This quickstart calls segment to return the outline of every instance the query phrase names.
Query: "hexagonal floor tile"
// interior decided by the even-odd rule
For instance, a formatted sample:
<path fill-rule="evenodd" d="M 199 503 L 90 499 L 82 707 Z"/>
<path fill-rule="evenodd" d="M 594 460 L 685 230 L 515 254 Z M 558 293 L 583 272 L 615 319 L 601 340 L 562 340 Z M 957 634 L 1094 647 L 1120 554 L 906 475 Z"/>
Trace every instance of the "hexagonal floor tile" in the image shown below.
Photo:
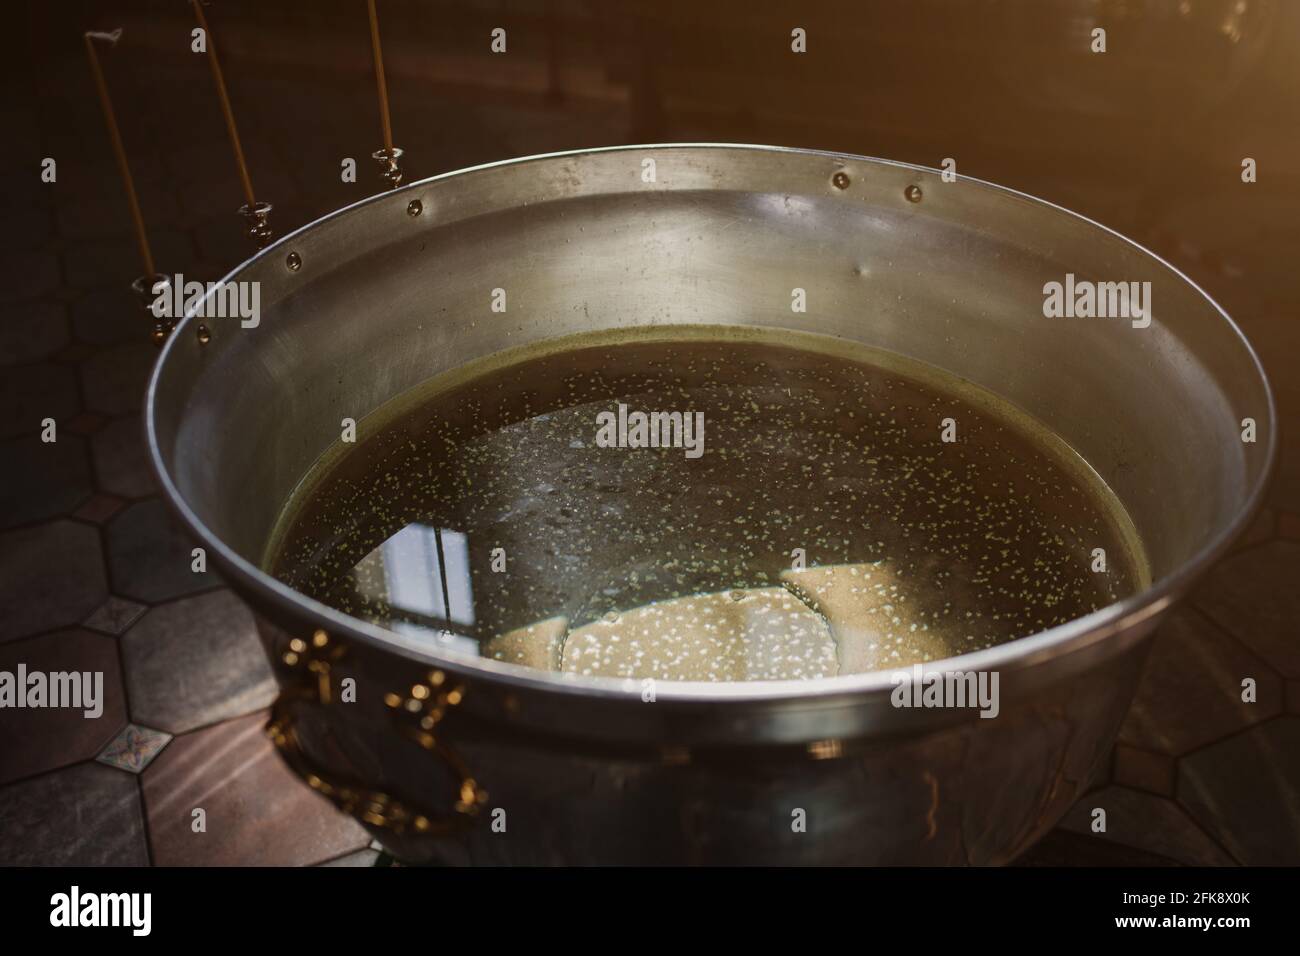
<path fill-rule="evenodd" d="M 1280 677 L 1232 637 L 1218 629 L 1195 608 L 1183 606 L 1175 610 L 1159 627 L 1133 704 L 1118 739 L 1137 748 L 1177 756 L 1224 737 L 1248 725 L 1277 715 L 1284 707 L 1283 684 Z M 1242 702 L 1242 679 L 1253 678 L 1257 683 L 1257 703 Z"/>
<path fill-rule="evenodd" d="M 143 774 L 143 790 L 155 862 L 160 865 L 310 865 L 366 848 L 370 838 L 362 827 L 308 787 L 289 770 L 264 732 L 265 713 L 258 713 L 176 738 Z M 191 828 L 195 808 L 203 809 L 207 831 L 197 833 Z"/>
<path fill-rule="evenodd" d="M 121 638 L 132 720 L 177 734 L 264 708 L 273 701 L 276 691 L 274 676 L 262 647 L 251 612 L 231 591 L 224 590 L 184 599 L 152 609 Z"/>
<path fill-rule="evenodd" d="M 1173 802 L 1164 798 L 1116 786 L 1110 786 L 1089 794 L 1079 801 L 1061 821 L 1060 827 L 1075 833 L 1095 837 L 1163 856 L 1186 864 L 1215 866 L 1234 865 L 1232 858 L 1208 836 Z M 1096 807 L 1106 811 L 1106 833 L 1092 832 L 1093 812 Z"/>
<path fill-rule="evenodd" d="M 1300 589 L 1295 585 L 1300 579 L 1300 543 L 1284 540 L 1273 540 L 1221 562 L 1193 595 L 1193 601 L 1219 625 L 1239 638 L 1285 678 L 1300 678 L 1300 642 L 1296 635 L 1296 624 L 1300 619 Z"/>
<path fill-rule="evenodd" d="M 141 498 L 155 493 L 157 486 L 148 462 L 142 424 L 140 417 L 132 415 L 109 423 L 94 436 L 92 444 L 96 473 L 101 489 L 124 498 Z"/>
<path fill-rule="evenodd" d="M 71 511 L 90 497 L 93 489 L 86 441 L 72 434 L 64 434 L 56 442 L 44 443 L 35 433 L 0 443 L 0 461 L 5 461 L 8 472 L 0 487 L 0 527 L 10 527 L 60 515 Z"/>
<path fill-rule="evenodd" d="M 37 526 L 0 534 L 0 641 L 79 623 L 105 601 L 108 595 L 99 535 L 95 528 L 70 520 L 60 520 Z"/>
<path fill-rule="evenodd" d="M 98 352 L 82 363 L 82 375 L 87 408 L 108 415 L 120 415 L 137 411 L 142 407 L 147 381 L 159 351 L 145 337 L 138 342 L 115 346 Z"/>
<path fill-rule="evenodd" d="M 119 595 L 148 603 L 157 603 L 212 588 L 221 582 L 211 570 L 193 572 L 192 542 L 183 532 L 161 499 L 154 498 L 132 504 L 110 520 L 106 527 L 106 538 L 113 591 Z"/>
<path fill-rule="evenodd" d="M 149 864 L 138 782 L 134 776 L 96 763 L 86 763 L 0 788 L 0 866 L 137 866 Z"/>
<path fill-rule="evenodd" d="M 0 322 L 0 364 L 35 362 L 53 355 L 68 343 L 70 334 L 64 307 L 61 303 L 51 301 L 25 302 L 7 308 L 4 321 Z"/>
<path fill-rule="evenodd" d="M 54 418 L 56 425 L 62 425 L 75 416 L 81 409 L 74 370 L 68 366 L 48 363 L 7 368 L 0 377 L 0 439 L 24 435 L 39 436 L 44 418 Z"/>
<path fill-rule="evenodd" d="M 1300 718 L 1285 715 L 1183 758 L 1180 763 L 1177 796 L 1179 803 L 1242 862 L 1248 865 L 1300 866 Z"/>
<path fill-rule="evenodd" d="M 48 683 L 53 673 L 91 674 L 91 687 L 78 686 L 77 706 L 49 706 L 7 709 L 0 723 L 0 784 L 52 770 L 93 757 L 125 725 L 126 711 L 116 644 L 111 639 L 78 628 L 0 645 L 0 670 L 17 675 L 21 665 L 28 675 L 42 673 Z M 91 703 L 79 696 L 88 690 L 96 696 L 93 708 L 99 716 L 86 716 Z"/>

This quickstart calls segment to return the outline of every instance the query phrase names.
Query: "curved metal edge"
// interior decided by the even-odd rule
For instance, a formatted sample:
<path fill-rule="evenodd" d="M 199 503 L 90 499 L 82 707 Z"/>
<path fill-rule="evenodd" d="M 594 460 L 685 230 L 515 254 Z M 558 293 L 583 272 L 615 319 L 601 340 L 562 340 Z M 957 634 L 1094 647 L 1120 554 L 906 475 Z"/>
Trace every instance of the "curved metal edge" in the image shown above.
<path fill-rule="evenodd" d="M 1104 232 L 1159 263 L 1201 295 L 1226 322 L 1253 363 L 1265 395 L 1270 424 L 1264 468 L 1238 517 L 1182 566 L 1138 594 L 1061 625 L 987 649 L 923 664 L 923 670 L 1016 670 L 1084 649 L 1166 610 L 1244 532 L 1261 508 L 1278 456 L 1276 399 L 1261 361 L 1246 336 L 1224 309 L 1197 283 L 1159 255 L 1113 229 L 1055 203 L 978 178 L 959 176 L 960 180 L 1060 212 Z M 383 628 L 349 617 L 288 587 L 231 550 L 203 524 L 184 501 L 163 464 L 154 422 L 159 376 L 179 336 L 188 329 L 199 304 L 183 318 L 165 344 L 151 372 L 144 405 L 145 438 L 150 462 L 169 505 L 191 534 L 213 553 L 226 573 L 263 600 L 292 614 L 307 613 L 324 622 L 331 634 L 347 637 L 381 651 L 400 650 L 421 662 L 467 677 L 485 678 L 523 690 L 640 701 L 640 681 L 593 677 L 567 677 L 494 660 L 433 653 L 427 646 Z M 256 261 L 274 255 L 301 234 L 362 207 L 440 181 L 481 171 L 568 157 L 651 150 L 694 149 L 727 149 L 822 157 L 833 160 L 873 163 L 937 177 L 942 171 L 930 167 L 841 152 L 748 144 L 690 142 L 617 146 L 568 150 L 497 161 L 439 174 L 352 203 L 292 231 L 231 270 L 221 281 L 228 281 Z M 891 693 L 890 670 L 804 681 L 740 682 L 656 682 L 656 700 L 670 704 L 714 704 L 722 702 L 827 702 L 834 698 Z"/>

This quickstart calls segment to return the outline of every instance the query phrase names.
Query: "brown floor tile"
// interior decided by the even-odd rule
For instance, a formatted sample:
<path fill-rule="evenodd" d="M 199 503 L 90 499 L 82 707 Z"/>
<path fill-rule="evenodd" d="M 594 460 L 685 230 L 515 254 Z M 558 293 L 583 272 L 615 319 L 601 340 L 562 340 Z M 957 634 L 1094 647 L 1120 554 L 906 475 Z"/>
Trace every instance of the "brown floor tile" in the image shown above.
<path fill-rule="evenodd" d="M 1184 605 L 1176 608 L 1159 627 L 1133 704 L 1119 735 L 1120 742 L 1139 749 L 1177 756 L 1224 737 L 1248 725 L 1279 714 L 1284 705 L 1282 683 L 1278 675 L 1231 636 L 1219 629 L 1197 609 Z M 1257 683 L 1257 703 L 1243 703 L 1241 681 L 1252 677 Z"/>
<path fill-rule="evenodd" d="M 60 428 L 74 418 L 81 409 L 80 400 L 77 393 L 75 371 L 69 367 L 53 364 L 38 364 L 6 368 L 0 376 L 0 439 L 25 435 L 39 436 L 44 418 L 52 418 Z"/>
<path fill-rule="evenodd" d="M 184 599 L 152 609 L 120 639 L 126 671 L 132 721 L 177 734 L 262 709 L 273 701 L 276 691 L 274 677 L 262 647 L 251 612 L 231 591 L 224 590 Z"/>
<path fill-rule="evenodd" d="M 1300 718 L 1285 716 L 1267 722 L 1180 760 L 1177 796 L 1179 803 L 1242 862 L 1249 865 L 1300 866 Z"/>
<path fill-rule="evenodd" d="M 1300 542 L 1276 540 L 1224 560 L 1216 567 L 1194 594 L 1192 600 L 1218 624 L 1239 638 L 1285 678 L 1300 678 L 1300 642 L 1295 633 L 1300 617 Z"/>
<path fill-rule="evenodd" d="M 259 713 L 176 738 L 143 774 L 143 787 L 155 862 L 160 865 L 310 865 L 365 848 L 370 838 L 362 827 L 309 788 L 288 769 L 264 733 L 265 714 Z M 195 833 L 191 825 L 195 808 L 205 810 L 207 832 Z"/>
<path fill-rule="evenodd" d="M 132 415 L 112 422 L 95 435 L 92 444 L 96 475 L 100 486 L 103 490 L 125 498 L 141 498 L 155 493 L 157 489 L 146 451 L 143 426 L 140 417 Z"/>
<path fill-rule="evenodd" d="M 97 529 L 67 519 L 36 526 L 0 534 L 0 641 L 79 623 L 104 602 L 108 595 Z"/>
<path fill-rule="evenodd" d="M 4 476 L 0 483 L 0 527 L 12 527 L 63 515 L 89 499 L 94 489 L 86 440 L 65 430 L 54 443 L 42 442 L 36 432 L 0 443 L 0 462 L 4 463 Z"/>
<path fill-rule="evenodd" d="M 149 864 L 137 777 L 97 763 L 87 763 L 0 788 L 0 866 L 140 866 Z"/>
<path fill-rule="evenodd" d="M 1262 508 L 1251 524 L 1242 535 L 1234 544 L 1232 548 L 1233 553 L 1243 551 L 1272 538 L 1276 533 L 1276 515 L 1270 508 Z"/>
<path fill-rule="evenodd" d="M 1060 828 L 1076 833 L 1110 841 L 1191 865 L 1234 865 L 1232 858 L 1197 826 L 1173 801 L 1119 786 L 1112 786 L 1089 794 L 1076 804 L 1061 822 Z M 1106 811 L 1106 833 L 1095 833 L 1091 830 L 1094 807 Z"/>
<path fill-rule="evenodd" d="M 124 500 L 115 496 L 95 493 L 73 513 L 74 517 L 97 524 L 103 524 L 120 511 L 127 504 Z"/>
<path fill-rule="evenodd" d="M 93 757 L 125 725 L 126 713 L 116 643 L 107 637 L 77 628 L 28 639 L 0 644 L 0 670 L 16 675 L 19 663 L 25 665 L 27 674 L 61 672 L 88 672 L 100 674 L 99 717 L 86 717 L 84 707 L 7 708 L 0 723 L 0 784 L 27 777 Z"/>
<path fill-rule="evenodd" d="M 182 596 L 208 590 L 220 584 L 220 580 L 212 570 L 194 572 L 192 554 L 195 544 L 160 498 L 151 498 L 128 505 L 105 526 L 105 537 L 113 593 L 146 603 L 161 603 Z"/>
<path fill-rule="evenodd" d="M 1176 759 L 1165 753 L 1154 753 L 1119 743 L 1115 747 L 1113 765 L 1113 782 L 1118 785 L 1170 797 L 1174 794 L 1176 774 Z"/>

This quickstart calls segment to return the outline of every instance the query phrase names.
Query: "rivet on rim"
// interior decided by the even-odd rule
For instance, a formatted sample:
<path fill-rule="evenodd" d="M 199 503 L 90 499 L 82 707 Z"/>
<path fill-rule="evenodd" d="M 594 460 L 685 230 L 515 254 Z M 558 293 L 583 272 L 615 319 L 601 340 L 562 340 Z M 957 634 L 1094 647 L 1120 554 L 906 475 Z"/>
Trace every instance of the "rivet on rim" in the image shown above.
<path fill-rule="evenodd" d="M 423 206 L 421 200 L 415 199 L 410 201 L 407 207 L 407 211 L 408 215 L 414 218 L 419 216 L 423 210 Z"/>
<path fill-rule="evenodd" d="M 923 194 L 921 188 L 915 184 L 911 184 L 905 188 L 904 194 L 907 200 L 914 203 L 920 202 Z"/>
<path fill-rule="evenodd" d="M 208 327 L 203 324 L 199 324 L 196 330 L 196 336 L 198 341 L 201 345 L 205 345 L 209 343 L 211 339 L 211 333 Z"/>
<path fill-rule="evenodd" d="M 836 172 L 832 177 L 831 182 L 837 188 L 842 190 L 847 189 L 851 181 L 847 173 L 841 170 Z"/>
<path fill-rule="evenodd" d="M 290 252 L 286 257 L 285 263 L 287 268 L 293 272 L 298 272 L 302 265 L 302 258 L 298 252 Z"/>

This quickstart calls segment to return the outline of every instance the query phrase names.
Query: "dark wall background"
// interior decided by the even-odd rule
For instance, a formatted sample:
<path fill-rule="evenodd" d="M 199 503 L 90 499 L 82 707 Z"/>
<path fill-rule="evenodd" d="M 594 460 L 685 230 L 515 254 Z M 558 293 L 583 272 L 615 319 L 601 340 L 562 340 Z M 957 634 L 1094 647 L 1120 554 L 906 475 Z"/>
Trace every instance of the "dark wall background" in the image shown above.
<path fill-rule="evenodd" d="M 1300 410 L 1300 395 L 1290 380 L 1300 347 L 1295 276 L 1300 246 L 1300 3 L 1278 0 L 832 0 L 802 4 L 706 0 L 437 0 L 378 0 L 397 144 L 405 148 L 408 180 L 471 164 L 556 149 L 650 141 L 738 141 L 842 150 L 936 166 L 953 156 L 959 172 L 1016 187 L 1089 215 L 1143 242 L 1191 274 L 1245 326 L 1272 369 L 1286 417 Z M 46 154 L 60 158 L 61 193 L 82 195 L 81 208 L 60 212 L 75 232 L 97 217 L 125 283 L 140 271 L 127 240 L 127 214 L 81 44 L 81 30 L 125 27 L 122 43 L 102 53 L 164 272 L 186 266 L 218 272 L 244 257 L 248 247 L 232 211 L 242 200 L 208 67 L 188 46 L 193 13 L 182 0 L 81 0 L 11 7 L 6 165 L 29 171 Z M 280 233 L 380 188 L 368 156 L 381 142 L 364 1 L 213 0 L 206 10 L 221 53 L 259 197 L 272 200 Z M 359 159 L 360 183 L 341 184 L 338 164 L 345 155 Z M 1288 450 L 1283 475 L 1300 497 L 1300 463 Z M 497 25 L 507 30 L 508 53 L 491 54 L 488 33 Z M 790 29 L 807 30 L 808 53 L 790 52 Z M 1242 158 L 1258 160 L 1259 182 L 1241 183 Z M 1107 53 L 1089 52 L 1094 26 L 1107 29 Z"/>

